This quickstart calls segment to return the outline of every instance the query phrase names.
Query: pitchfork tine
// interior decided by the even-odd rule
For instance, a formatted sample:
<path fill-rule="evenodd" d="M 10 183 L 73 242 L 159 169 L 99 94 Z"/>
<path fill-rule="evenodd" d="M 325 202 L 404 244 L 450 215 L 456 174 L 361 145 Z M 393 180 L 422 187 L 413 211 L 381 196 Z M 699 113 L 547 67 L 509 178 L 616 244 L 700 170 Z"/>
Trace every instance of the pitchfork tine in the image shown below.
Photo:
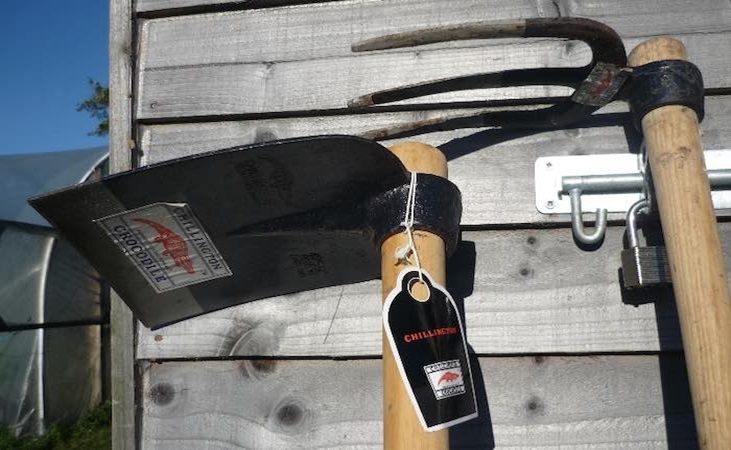
<path fill-rule="evenodd" d="M 403 48 L 459 40 L 489 39 L 517 37 L 548 37 L 580 40 L 586 42 L 591 48 L 595 61 L 610 62 L 626 65 L 626 53 L 620 37 L 609 27 L 599 22 L 582 18 L 536 18 L 529 19 L 483 22 L 413 31 L 377 37 L 354 44 L 351 48 L 353 52 L 359 52 Z"/>
<path fill-rule="evenodd" d="M 463 76 L 413 84 L 397 88 L 384 90 L 365 95 L 349 101 L 348 107 L 362 107 L 399 101 L 407 99 L 453 91 L 502 87 L 535 85 L 541 83 L 571 87 L 577 86 L 586 76 L 586 70 L 582 68 L 547 68 L 543 69 L 509 70 L 498 72 Z"/>
<path fill-rule="evenodd" d="M 596 79 L 595 69 L 599 69 L 600 75 L 608 71 L 610 80 L 614 80 L 626 65 L 626 55 L 621 39 L 610 27 L 592 20 L 577 18 L 540 18 L 533 19 L 486 22 L 436 28 L 396 34 L 374 38 L 353 45 L 352 49 L 356 52 L 402 48 L 458 40 L 503 38 L 514 37 L 546 37 L 570 39 L 583 41 L 590 46 L 593 56 L 591 63 L 582 67 L 511 70 L 430 81 L 375 92 L 357 98 L 349 102 L 349 107 L 364 107 L 446 92 L 463 90 L 536 85 L 556 85 L 576 88 L 585 83 L 594 88 L 600 80 Z M 550 107 L 538 110 L 493 112 L 480 115 L 435 119 L 376 130 L 369 132 L 364 136 L 385 139 L 406 134 L 417 134 L 421 129 L 430 131 L 487 126 L 512 127 L 517 126 L 553 127 L 567 124 L 580 119 L 612 100 L 616 90 L 607 95 L 595 94 L 581 98 L 575 94 L 572 98 Z"/>

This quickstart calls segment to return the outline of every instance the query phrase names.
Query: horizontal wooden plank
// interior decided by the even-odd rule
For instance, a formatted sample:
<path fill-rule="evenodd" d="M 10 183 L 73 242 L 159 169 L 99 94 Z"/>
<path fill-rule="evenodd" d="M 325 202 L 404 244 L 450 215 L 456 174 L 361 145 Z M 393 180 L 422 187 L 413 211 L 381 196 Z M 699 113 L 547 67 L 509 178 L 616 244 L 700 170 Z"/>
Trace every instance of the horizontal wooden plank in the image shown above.
<path fill-rule="evenodd" d="M 425 24 L 422 17 L 415 17 L 412 13 L 415 8 L 420 9 L 432 8 L 432 14 L 426 26 L 435 26 L 441 24 L 514 17 L 549 17 L 553 16 L 590 17 L 603 22 L 620 32 L 624 36 L 636 36 L 643 33 L 664 34 L 683 34 L 699 32 L 714 32 L 726 30 L 731 19 L 731 9 L 728 3 L 722 0 L 708 0 L 690 3 L 684 0 L 657 0 L 640 2 L 605 0 L 584 1 L 564 0 L 537 0 L 533 2 L 512 2 L 504 1 L 492 2 L 490 8 L 485 8 L 481 2 L 452 1 L 449 8 L 437 11 L 433 5 L 441 6 L 438 2 L 401 0 L 372 2 L 362 1 L 354 2 L 361 11 L 370 8 L 359 15 L 359 25 L 374 35 L 396 32 Z M 175 11 L 184 8 L 223 6 L 229 8 L 237 6 L 248 9 L 281 5 L 288 2 L 293 4 L 311 2 L 309 0 L 139 0 L 135 4 L 137 12 L 146 13 L 163 10 Z M 308 13 L 281 8 L 275 11 L 270 11 L 265 14 L 273 22 L 282 22 L 285 16 L 290 22 Z M 470 16 L 465 17 L 459 16 L 450 20 L 446 16 L 455 8 L 465 7 Z M 233 26 L 257 26 L 257 21 L 245 23 L 240 19 Z M 320 15 L 328 6 L 317 5 L 318 9 L 313 14 L 315 18 Z M 400 21 L 378 20 L 384 17 L 393 17 L 400 13 Z M 249 11 L 241 14 L 247 18 L 258 13 Z M 178 24 L 168 24 L 170 31 Z M 292 39 L 299 39 L 300 35 L 293 35 Z M 305 27 L 298 26 L 295 33 Z M 188 28 L 196 25 L 187 23 Z"/>
<path fill-rule="evenodd" d="M 469 343 L 477 354 L 558 353 L 653 351 L 682 348 L 672 293 L 669 288 L 633 293 L 623 290 L 618 282 L 623 228 L 611 226 L 604 244 L 595 251 L 587 252 L 576 247 L 569 229 L 463 232 L 461 248 L 448 264 L 448 288 L 459 304 L 463 304 Z M 339 286 L 267 299 L 211 313 L 153 331 L 139 326 L 137 358 L 156 359 L 239 356 L 376 356 L 381 354 L 381 315 L 380 282 L 376 281 Z M 731 224 L 725 223 L 721 227 L 726 257 L 731 259 Z"/>
<path fill-rule="evenodd" d="M 245 9 L 268 8 L 274 7 L 331 1 L 342 1 L 340 0 L 137 0 L 135 3 L 135 12 L 143 14 L 148 13 L 153 13 L 165 15 L 166 13 L 172 15 L 187 13 L 192 10 L 196 11 L 202 9 Z"/>
<path fill-rule="evenodd" d="M 457 0 L 450 3 L 450 8 L 445 8 L 439 0 L 350 0 L 281 8 L 239 11 L 148 20 L 142 21 L 140 63 L 144 70 L 175 67 L 219 64 L 269 62 L 287 62 L 353 56 L 350 47 L 352 43 L 366 38 L 425 26 L 452 25 L 472 20 L 489 20 L 538 16 L 543 14 L 536 2 L 529 0 L 508 1 L 501 0 L 492 8 L 485 8 L 481 0 Z"/>
<path fill-rule="evenodd" d="M 518 43 L 502 46 L 445 49 L 398 53 L 382 53 L 357 56 L 288 62 L 267 62 L 176 67 L 141 71 L 137 113 L 139 119 L 277 113 L 317 110 L 339 110 L 345 108 L 349 100 L 363 94 L 406 84 L 436 79 L 505 69 L 587 63 L 590 57 L 588 49 L 582 46 L 568 48 L 564 42 L 542 41 L 535 43 Z M 731 40 L 728 33 L 686 35 L 679 38 L 685 44 L 692 59 L 703 71 L 706 88 L 719 88 L 731 86 L 730 62 L 716 55 L 731 53 Z M 447 93 L 405 101 L 400 104 L 427 104 L 483 100 L 499 100 L 567 95 L 571 90 L 561 87 L 537 86 Z M 631 49 L 643 39 L 631 39 L 626 42 Z"/>
<path fill-rule="evenodd" d="M 561 16 L 594 18 L 601 21 L 614 29 L 622 36 L 643 36 L 648 34 L 659 35 L 672 35 L 728 31 L 731 23 L 731 4 L 723 0 L 704 0 L 692 2 L 681 0 L 654 0 L 639 2 L 628 0 L 615 1 L 611 0 L 556 0 Z"/>
<path fill-rule="evenodd" d="M 381 360 L 341 361 L 242 361 L 174 362 L 148 365 L 143 371 L 141 448 L 146 449 L 315 448 L 382 448 Z M 472 360 L 480 417 L 450 429 L 450 448 L 543 449 L 696 449 L 692 412 L 682 355 L 643 356 L 482 358 Z"/>
<path fill-rule="evenodd" d="M 441 0 L 385 0 L 375 1 L 349 0 L 281 8 L 238 11 L 157 19 L 142 22 L 141 65 L 145 70 L 174 67 L 238 63 L 285 62 L 353 56 L 350 49 L 352 43 L 376 36 L 430 27 L 455 25 L 477 21 L 538 17 L 574 16 L 591 18 L 605 22 L 625 38 L 664 34 L 718 33 L 731 30 L 731 4 L 722 0 L 712 0 L 690 3 L 680 0 L 651 0 L 639 3 L 630 0 L 581 2 L 570 1 L 496 0 L 487 8 L 482 0 L 452 0 L 448 9 Z M 500 46 L 516 40 L 482 40 L 429 46 L 424 48 Z M 174 4 L 182 6 L 192 0 L 176 0 Z M 162 5 L 170 0 L 153 0 Z"/>
<path fill-rule="evenodd" d="M 135 12 L 143 12 L 178 8 L 185 7 L 203 6 L 230 3 L 244 3 L 247 1 L 237 0 L 231 0 L 227 2 L 226 0 L 137 0 L 135 7 Z"/>
<path fill-rule="evenodd" d="M 363 94 L 391 87 L 428 80 L 512 68 L 518 62 L 525 67 L 536 67 L 546 60 L 554 66 L 561 57 L 563 43 L 546 41 L 532 44 L 515 44 L 511 47 L 464 48 L 444 50 L 424 51 L 417 55 L 410 53 L 386 53 L 358 56 L 287 62 L 268 62 L 191 66 L 141 70 L 139 99 L 137 109 L 139 119 L 239 114 L 257 114 L 315 110 L 344 109 L 349 100 Z M 503 100 L 507 99 L 558 96 L 570 93 L 568 88 L 539 86 L 507 89 L 495 89 L 488 92 L 466 91 L 435 95 L 400 103 L 405 104 L 467 101 L 479 99 Z"/>
<path fill-rule="evenodd" d="M 530 132 L 504 132 L 497 130 L 464 130 L 418 135 L 415 139 L 440 147 L 448 158 L 450 179 L 460 188 L 463 198 L 463 225 L 475 225 L 517 223 L 568 222 L 569 214 L 543 215 L 535 209 L 534 164 L 536 158 L 546 156 L 638 152 L 640 140 L 622 103 L 614 103 L 577 128 L 538 133 Z M 453 110 L 449 111 L 430 111 L 296 118 L 147 126 L 140 127 L 144 163 L 148 164 L 218 149 L 278 139 L 326 134 L 360 134 L 371 129 L 446 115 L 475 113 L 480 110 Z M 731 148 L 731 97 L 709 97 L 706 103 L 706 117 L 703 123 L 703 140 L 706 149 Z M 623 214 L 614 214 L 610 219 L 623 219 Z M 396 141 L 385 141 L 386 146 Z"/>
<path fill-rule="evenodd" d="M 590 61 L 588 46 L 553 40 L 517 40 L 467 41 L 429 46 L 425 48 L 355 55 L 350 52 L 350 44 L 368 37 L 427 26 L 449 25 L 478 20 L 539 16 L 556 16 L 559 12 L 552 2 L 500 2 L 500 7 L 486 8 L 477 0 L 456 0 L 446 9 L 440 1 L 391 1 L 378 2 L 343 1 L 293 7 L 239 11 L 148 20 L 143 22 L 139 60 L 140 88 L 137 105 L 138 117 L 144 119 L 197 116 L 301 111 L 345 108 L 348 100 L 367 92 L 430 79 L 513 68 L 577 65 Z M 646 37 L 658 34 L 674 34 L 684 41 L 694 62 L 702 69 L 708 87 L 731 87 L 730 62 L 716 55 L 731 53 L 730 25 L 731 5 L 719 0 L 691 6 L 673 2 L 666 18 L 661 14 L 632 16 L 639 6 L 628 6 L 629 14 L 617 14 L 628 1 L 608 9 L 629 50 Z M 438 95 L 407 102 L 411 103 L 463 101 L 485 98 L 497 99 L 552 95 L 561 95 L 566 89 L 537 87 L 482 92 L 471 91 Z M 601 7 L 566 5 L 563 10 L 602 19 Z M 669 20 L 684 13 L 686 20 Z M 644 3 L 645 11 L 657 11 Z"/>

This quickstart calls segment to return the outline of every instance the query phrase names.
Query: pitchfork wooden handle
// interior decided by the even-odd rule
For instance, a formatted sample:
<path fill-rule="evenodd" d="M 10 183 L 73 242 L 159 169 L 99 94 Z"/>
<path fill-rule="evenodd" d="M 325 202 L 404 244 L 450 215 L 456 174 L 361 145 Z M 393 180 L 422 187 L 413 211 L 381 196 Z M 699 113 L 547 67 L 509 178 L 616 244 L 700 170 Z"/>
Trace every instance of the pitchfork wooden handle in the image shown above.
<path fill-rule="evenodd" d="M 387 338 L 383 335 L 383 362 L 384 394 L 383 405 L 384 449 L 413 450 L 441 450 L 448 449 L 448 429 L 427 433 L 421 425 L 400 375 Z M 411 142 L 395 145 L 391 149 L 409 171 L 447 177 L 447 164 L 444 155 L 434 147 L 422 143 Z M 425 231 L 414 231 L 414 238 L 422 266 L 431 276 L 433 280 L 442 285 L 446 286 L 445 253 L 445 244 L 439 236 Z M 382 261 L 381 266 L 383 299 L 394 289 L 398 275 L 406 266 L 404 261 L 399 261 L 395 258 L 396 250 L 407 244 L 408 240 L 403 232 L 390 237 L 382 245 Z"/>
<path fill-rule="evenodd" d="M 672 105 L 660 107 L 646 114 L 641 122 L 665 238 L 679 317 L 700 445 L 702 449 L 728 449 L 731 444 L 731 304 L 726 273 L 704 160 L 696 111 L 684 106 Z M 686 59 L 684 44 L 669 38 L 655 38 L 641 44 L 629 55 L 629 65 L 635 67 L 661 60 Z"/>

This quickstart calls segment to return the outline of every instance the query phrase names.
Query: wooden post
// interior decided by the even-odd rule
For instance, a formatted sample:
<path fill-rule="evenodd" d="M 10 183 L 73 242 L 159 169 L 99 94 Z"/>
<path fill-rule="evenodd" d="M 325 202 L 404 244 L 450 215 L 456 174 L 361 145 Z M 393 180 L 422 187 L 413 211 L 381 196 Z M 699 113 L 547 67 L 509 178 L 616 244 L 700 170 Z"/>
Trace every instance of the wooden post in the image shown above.
<path fill-rule="evenodd" d="M 662 226 L 665 238 L 679 317 L 700 445 L 702 449 L 727 449 L 731 443 L 731 304 L 726 273 L 702 150 L 697 115 L 692 109 L 677 104 L 654 109 L 642 119 L 642 129 L 651 169 Z M 629 55 L 629 64 L 635 67 L 659 60 L 687 59 L 683 44 L 671 38 L 655 38 L 641 44 Z"/>
<path fill-rule="evenodd" d="M 115 0 L 110 2 L 109 67 L 109 135 L 110 169 L 112 173 L 128 170 L 132 167 L 132 154 L 131 150 L 133 115 L 131 87 L 134 78 L 132 46 L 134 7 L 132 0 Z M 112 415 L 112 446 L 114 450 L 134 450 L 137 446 L 136 410 L 135 399 L 135 320 L 131 311 L 116 293 L 112 291 L 110 301 L 110 340 Z"/>
<path fill-rule="evenodd" d="M 383 368 L 384 390 L 383 409 L 384 449 L 399 449 L 441 450 L 448 448 L 448 429 L 427 433 L 420 423 L 400 375 L 387 338 L 383 335 Z M 396 145 L 391 148 L 409 171 L 447 177 L 447 164 L 444 155 L 434 147 L 422 143 L 410 142 Z M 414 238 L 422 266 L 431 276 L 433 280 L 442 285 L 446 286 L 445 245 L 441 238 L 434 234 L 422 231 L 414 231 Z M 397 261 L 395 255 L 397 249 L 407 244 L 408 240 L 403 232 L 387 239 L 382 246 L 382 261 L 381 266 L 383 299 L 394 289 L 398 274 L 406 267 L 405 263 Z"/>

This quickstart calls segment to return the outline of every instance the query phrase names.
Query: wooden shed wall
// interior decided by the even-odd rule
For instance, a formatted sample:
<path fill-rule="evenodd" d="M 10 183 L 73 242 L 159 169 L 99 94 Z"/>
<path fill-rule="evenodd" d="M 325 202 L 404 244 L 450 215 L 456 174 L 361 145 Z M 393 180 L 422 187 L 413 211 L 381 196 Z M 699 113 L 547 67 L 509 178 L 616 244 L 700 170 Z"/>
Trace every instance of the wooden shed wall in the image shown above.
<path fill-rule="evenodd" d="M 489 109 L 490 101 L 566 95 L 565 89 L 546 87 L 460 92 L 405 102 L 368 112 L 346 109 L 347 101 L 363 93 L 434 78 L 510 68 L 577 65 L 589 61 L 585 45 L 552 40 L 469 41 L 369 54 L 351 54 L 350 44 L 380 34 L 472 21 L 508 18 L 574 16 L 595 18 L 617 29 L 629 50 L 647 37 L 670 34 L 685 42 L 692 60 L 702 69 L 708 91 L 703 140 L 706 149 L 731 148 L 731 61 L 731 5 L 727 0 L 679 1 L 449 0 L 340 0 L 332 1 L 116 0 L 112 2 L 112 124 L 113 166 L 118 170 L 210 150 L 281 138 L 322 134 L 356 134 L 388 124 Z M 453 429 L 451 440 L 458 448 L 694 448 L 694 429 L 676 313 L 669 289 L 630 294 L 621 288 L 618 270 L 624 230 L 617 214 L 602 246 L 588 250 L 575 246 L 565 215 L 542 216 L 534 207 L 533 163 L 540 156 L 637 152 L 641 141 L 622 104 L 613 104 L 579 125 L 548 132 L 509 132 L 484 129 L 425 134 L 417 139 L 441 147 L 449 160 L 450 177 L 463 191 L 465 232 L 458 254 L 449 262 L 448 287 L 464 308 L 468 338 L 479 371 L 480 419 Z M 115 444 L 120 448 L 220 448 L 379 447 L 381 436 L 379 285 L 375 281 L 278 297 L 216 312 L 152 332 L 134 322 L 118 302 L 115 306 Z M 731 225 L 720 224 L 725 247 L 731 246 Z"/>

